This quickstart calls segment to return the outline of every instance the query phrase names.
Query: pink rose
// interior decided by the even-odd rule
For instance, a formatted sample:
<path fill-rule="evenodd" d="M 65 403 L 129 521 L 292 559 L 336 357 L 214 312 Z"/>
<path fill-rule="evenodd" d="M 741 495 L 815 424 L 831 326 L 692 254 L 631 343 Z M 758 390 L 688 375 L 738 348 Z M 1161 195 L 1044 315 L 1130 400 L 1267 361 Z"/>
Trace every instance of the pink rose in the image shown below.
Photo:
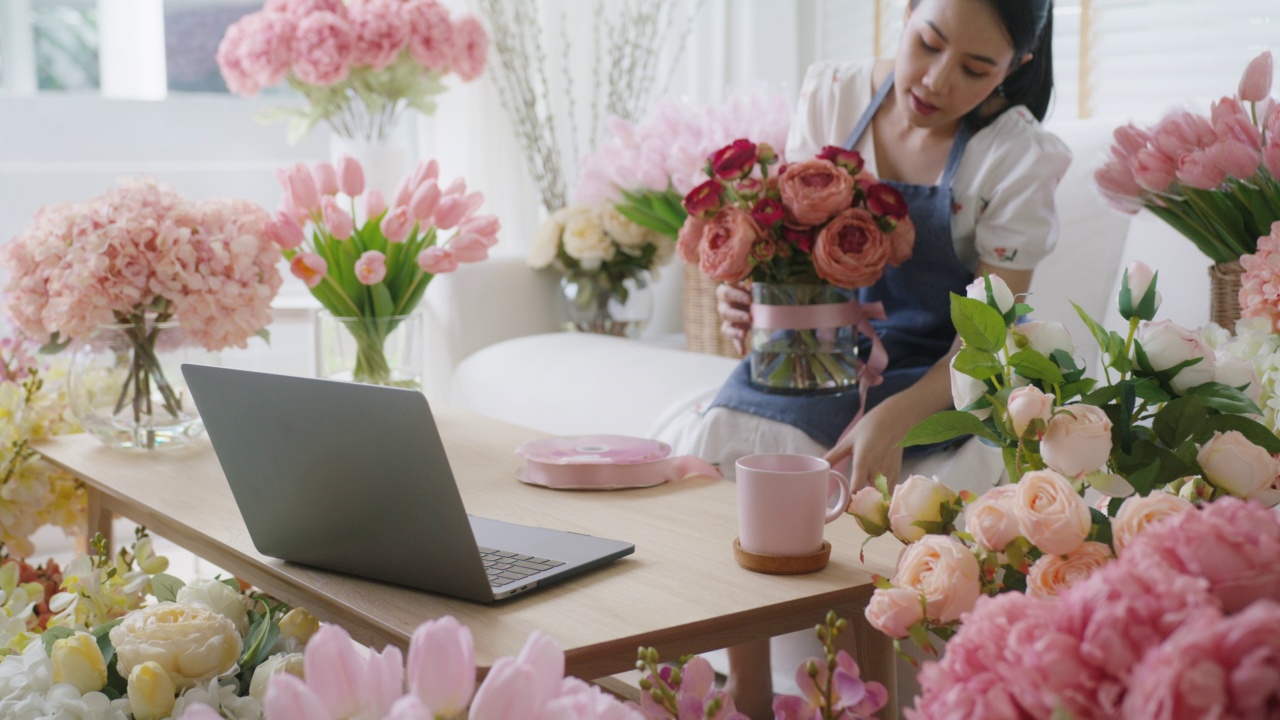
<path fill-rule="evenodd" d="M 353 47 L 350 64 L 357 66 L 367 66 L 374 70 L 381 70 L 392 64 L 407 45 L 409 38 L 409 26 L 400 17 L 397 6 L 388 2 L 377 1 L 355 6 L 351 9 L 350 20 L 353 36 Z"/>
<path fill-rule="evenodd" d="M 408 18 L 410 29 L 409 51 L 414 60 L 423 67 L 429 70 L 444 72 L 449 69 L 449 64 L 455 55 L 454 43 L 455 31 L 447 10 L 436 0 L 413 0 L 403 5 L 403 15 Z"/>
<path fill-rule="evenodd" d="M 1013 509 L 1022 535 L 1045 554 L 1065 555 L 1078 548 L 1088 535 L 1092 525 L 1088 506 L 1066 478 L 1051 470 L 1026 472 L 1016 485 L 1017 490 L 1013 497 Z"/>
<path fill-rule="evenodd" d="M 1273 61 L 1271 52 L 1268 50 L 1256 57 L 1250 62 L 1242 76 L 1238 90 L 1239 98 L 1246 102 L 1260 102 L 1268 97 L 1272 85 Z"/>
<path fill-rule="evenodd" d="M 890 637 L 899 639 L 908 637 L 911 627 L 922 620 L 924 616 L 924 603 L 920 594 L 914 591 L 895 587 L 876 589 L 865 610 L 865 617 L 872 627 Z"/>
<path fill-rule="evenodd" d="M 1073 404 L 1064 407 L 1050 418 L 1040 448 L 1043 459 L 1049 467 L 1071 478 L 1076 478 L 1099 469 L 1106 464 L 1112 448 L 1111 430 L 1112 424 L 1105 412 L 1096 406 L 1081 404 Z"/>
<path fill-rule="evenodd" d="M 864 487 L 852 496 L 849 507 L 847 511 L 854 516 L 859 525 L 868 535 L 877 536 L 884 534 L 889 526 L 888 505 L 879 489 L 872 487 Z"/>
<path fill-rule="evenodd" d="M 683 200 L 683 204 L 689 216 L 707 220 L 717 213 L 723 205 L 723 187 L 719 181 L 712 179 L 697 186 L 688 193 Z"/>
<path fill-rule="evenodd" d="M 841 211 L 849 209 L 853 201 L 854 183 L 851 175 L 828 160 L 814 159 L 788 165 L 777 178 L 782 201 L 792 221 L 800 225 L 814 226 L 825 222 Z"/>
<path fill-rule="evenodd" d="M 331 163 L 325 162 L 321 162 L 312 167 L 312 172 L 318 191 L 323 195 L 336 195 L 339 191 L 337 172 L 335 168 Z"/>
<path fill-rule="evenodd" d="M 483 73 L 486 65 L 487 52 L 489 45 L 489 38 L 481 22 L 473 16 L 467 15 L 460 19 L 454 27 L 453 55 L 450 65 L 463 81 L 468 82 L 475 80 Z"/>
<path fill-rule="evenodd" d="M 415 224 L 415 220 L 406 207 L 400 206 L 389 211 L 382 219 L 380 223 L 380 230 L 390 243 L 401 243 L 405 241 L 411 232 Z"/>
<path fill-rule="evenodd" d="M 381 252 L 374 250 L 370 250 L 361 254 L 360 258 L 355 263 L 355 274 L 360 283 L 366 285 L 374 285 L 382 281 L 385 277 L 387 272 L 386 263 L 386 256 Z"/>
<path fill-rule="evenodd" d="M 839 146 L 823 146 L 815 158 L 829 161 L 844 169 L 852 176 L 858 176 L 863 170 L 865 166 L 864 160 L 858 151 L 849 150 Z"/>
<path fill-rule="evenodd" d="M 917 542 L 929 532 L 915 523 L 941 523 L 942 506 L 951 505 L 957 501 L 956 493 L 938 481 L 921 475 L 912 475 L 894 488 L 888 511 L 888 523 L 894 534 L 905 543 Z"/>
<path fill-rule="evenodd" d="M 812 257 L 815 270 L 819 277 L 835 285 L 846 288 L 869 287 L 879 280 L 885 265 L 891 257 L 891 245 L 872 215 L 862 208 L 850 208 L 840 212 L 825 226 L 818 233 L 813 246 Z"/>
<path fill-rule="evenodd" d="M 1037 420 L 1047 424 L 1050 419 L 1053 411 L 1054 396 L 1045 393 L 1035 386 L 1025 386 L 1013 390 L 1010 394 L 1008 400 L 1008 415 L 1015 433 L 1019 437 L 1023 437 Z"/>
<path fill-rule="evenodd" d="M 904 198 L 898 190 L 885 183 L 879 183 L 870 187 L 866 192 L 866 208 L 876 215 L 890 218 L 899 221 L 908 217 L 908 208 Z"/>
<path fill-rule="evenodd" d="M 1196 458 L 1208 481 L 1218 488 L 1238 497 L 1250 498 L 1275 484 L 1280 466 L 1266 450 L 1250 441 L 1239 431 L 1216 432 L 1200 449 Z"/>
<path fill-rule="evenodd" d="M 688 215 L 678 234 L 677 245 L 677 253 L 684 262 L 691 264 L 698 264 L 700 257 L 700 249 L 702 236 L 706 222 L 695 215 Z"/>
<path fill-rule="evenodd" d="M 350 214 L 338 206 L 334 198 L 327 195 L 321 202 L 323 221 L 330 235 L 337 240 L 348 240 L 354 232 L 354 221 Z"/>
<path fill-rule="evenodd" d="M 314 288 L 322 282 L 327 273 L 327 262 L 317 254 L 305 252 L 295 255 L 290 264 L 291 273 L 304 282 L 308 288 Z"/>
<path fill-rule="evenodd" d="M 1117 553 L 1123 553 L 1133 540 L 1160 520 L 1196 509 L 1194 505 L 1180 497 L 1164 491 L 1156 491 L 1146 496 L 1135 495 L 1125 499 L 1111 524 L 1114 545 Z"/>
<path fill-rule="evenodd" d="M 347 155 L 342 155 L 338 160 L 336 167 L 337 184 L 341 192 L 353 198 L 363 194 L 365 187 L 365 181 L 363 169 L 359 161 Z"/>
<path fill-rule="evenodd" d="M 332 12 L 316 12 L 299 21 L 293 45 L 292 70 L 299 80 L 310 85 L 325 86 L 340 82 L 347 77 L 354 44 L 353 34 L 347 21 Z"/>
<path fill-rule="evenodd" d="M 745 279 L 751 270 L 750 262 L 752 247 L 761 233 L 748 213 L 733 207 L 727 207 L 717 214 L 705 225 L 702 236 L 699 265 L 703 273 L 712 279 L 722 282 L 736 282 Z"/>
<path fill-rule="evenodd" d="M 714 176 L 722 180 L 732 181 L 745 177 L 751 173 L 759 159 L 756 144 L 746 139 L 737 139 L 730 144 L 712 153 L 708 158 L 708 163 Z"/>
<path fill-rule="evenodd" d="M 417 259 L 418 264 L 422 271 L 433 275 L 437 275 L 451 272 L 457 269 L 459 262 L 451 250 L 444 247 L 435 246 L 424 249 L 419 255 Z"/>
<path fill-rule="evenodd" d="M 761 228 L 767 229 L 772 228 L 783 221 L 785 214 L 785 210 L 780 202 L 774 199 L 765 197 L 757 201 L 751 211 L 752 217 Z"/>
<path fill-rule="evenodd" d="M 909 591 L 918 598 L 923 595 L 926 605 L 925 616 L 936 622 L 947 623 L 959 619 L 962 614 L 972 609 L 981 592 L 979 581 L 979 565 L 972 551 L 952 536 L 930 535 L 908 546 L 901 555 L 892 580 L 893 586 Z"/>
<path fill-rule="evenodd" d="M 1114 558 L 1110 547 L 1103 543 L 1093 542 L 1085 542 L 1065 556 L 1048 554 L 1043 556 L 1032 565 L 1027 580 L 1028 594 L 1038 597 L 1047 598 L 1058 597 L 1063 591 L 1088 577 L 1097 569 Z"/>
<path fill-rule="evenodd" d="M 915 226 L 910 217 L 905 217 L 895 222 L 893 229 L 889 232 L 888 237 L 890 248 L 890 256 L 887 263 L 894 267 L 898 267 L 904 262 L 910 259 L 913 254 L 915 237 Z"/>
<path fill-rule="evenodd" d="M 1001 552 L 1021 533 L 1013 506 L 1013 500 L 1017 485 L 1002 485 L 986 492 L 980 498 L 965 509 L 965 531 L 972 536 L 979 547 L 991 552 Z"/>

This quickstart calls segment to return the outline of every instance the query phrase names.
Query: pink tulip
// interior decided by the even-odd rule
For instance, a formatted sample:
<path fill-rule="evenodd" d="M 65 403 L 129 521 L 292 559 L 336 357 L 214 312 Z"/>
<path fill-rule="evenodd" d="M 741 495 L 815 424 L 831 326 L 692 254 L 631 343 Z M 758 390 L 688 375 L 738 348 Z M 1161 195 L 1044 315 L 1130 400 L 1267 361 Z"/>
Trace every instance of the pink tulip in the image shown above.
<path fill-rule="evenodd" d="M 1262 144 L 1262 133 L 1255 124 L 1250 113 L 1237 98 L 1225 97 L 1211 106 L 1211 119 L 1214 130 L 1220 141 L 1234 139 L 1255 150 L 1260 149 Z"/>
<path fill-rule="evenodd" d="M 546 702 L 556 696 L 564 678 L 565 668 L 565 659 L 563 650 L 553 638 L 540 630 L 535 630 L 529 637 L 516 660 L 533 670 L 537 699 L 535 707 L 540 707 Z"/>
<path fill-rule="evenodd" d="M 469 720 L 506 720 L 523 717 L 536 717 L 542 706 L 537 702 L 538 696 L 535 669 L 524 663 L 508 657 L 502 657 L 495 662 L 476 694 L 470 709 Z"/>
<path fill-rule="evenodd" d="M 466 191 L 466 182 L 464 178 L 459 177 L 454 180 L 444 192 L 445 195 L 465 195 Z"/>
<path fill-rule="evenodd" d="M 1120 158 L 1131 158 L 1140 150 L 1146 147 L 1152 139 L 1150 133 L 1130 123 L 1115 129 L 1113 136 L 1115 143 L 1113 150 Z"/>
<path fill-rule="evenodd" d="M 307 210 L 298 208 L 293 204 L 293 200 L 290 194 L 286 190 L 286 194 L 283 196 L 277 213 L 291 218 L 301 226 L 310 221 L 310 215 Z"/>
<path fill-rule="evenodd" d="M 1152 144 L 1159 149 L 1168 157 L 1176 160 L 1190 152 L 1204 148 L 1216 141 L 1217 137 L 1209 120 L 1201 116 L 1185 111 L 1175 111 L 1159 122 L 1152 132 Z"/>
<path fill-rule="evenodd" d="M 486 244 L 491 247 L 498 243 L 497 235 L 501 228 L 499 219 L 495 216 L 489 215 L 467 217 L 458 227 L 460 234 L 470 234 L 477 235 L 485 239 Z"/>
<path fill-rule="evenodd" d="M 407 679 L 409 692 L 424 703 L 436 715 L 452 717 L 461 713 L 467 707 L 475 688 L 475 669 L 473 640 L 470 631 L 451 616 L 423 623 L 413 634 L 409 645 Z"/>
<path fill-rule="evenodd" d="M 299 224 L 286 212 L 281 212 L 267 225 L 267 236 L 282 249 L 287 250 L 296 248 L 303 244 L 305 238 L 303 230 Z"/>
<path fill-rule="evenodd" d="M 357 159 L 344 155 L 339 158 L 336 169 L 337 173 L 338 186 L 343 193 L 353 198 L 363 194 L 365 186 L 364 170 Z"/>
<path fill-rule="evenodd" d="M 458 261 L 451 250 L 446 247 L 433 246 L 422 251 L 417 258 L 418 265 L 423 272 L 435 275 L 443 274 L 455 271 L 458 266 Z"/>
<path fill-rule="evenodd" d="M 407 207 L 397 206 L 386 214 L 380 222 L 380 229 L 390 243 L 401 243 L 405 241 L 414 227 L 415 219 L 411 216 Z"/>
<path fill-rule="evenodd" d="M 439 175 L 439 167 L 438 163 L 434 158 L 428 161 L 420 162 L 411 175 L 409 180 L 411 191 L 415 191 L 417 188 L 426 183 L 437 179 Z"/>
<path fill-rule="evenodd" d="M 374 188 L 370 188 L 365 196 L 365 215 L 367 219 L 374 220 L 380 217 L 387 209 L 387 204 L 382 192 Z"/>
<path fill-rule="evenodd" d="M 1209 159 L 1229 176 L 1239 179 L 1245 179 L 1251 177 L 1256 173 L 1260 163 L 1260 157 L 1257 151 L 1236 140 L 1225 140 L 1217 143 L 1206 150 Z"/>
<path fill-rule="evenodd" d="M 1134 179 L 1141 187 L 1151 192 L 1158 193 L 1165 193 L 1175 180 L 1177 164 L 1161 151 L 1151 148 L 1147 148 L 1139 151 L 1133 158 L 1131 168 Z"/>
<path fill-rule="evenodd" d="M 340 207 L 332 196 L 326 196 L 321 202 L 323 219 L 331 236 L 337 240 L 348 240 L 354 232 L 354 221 L 350 214 Z"/>
<path fill-rule="evenodd" d="M 1273 67 L 1271 51 L 1265 51 L 1250 62 L 1241 79 L 1238 91 L 1241 100 L 1248 102 L 1258 102 L 1268 97 L 1272 85 Z"/>
<path fill-rule="evenodd" d="M 1131 214 L 1136 213 L 1142 206 L 1141 198 L 1144 191 L 1134 179 L 1132 172 L 1124 161 L 1119 159 L 1112 159 L 1094 172 L 1094 180 L 1110 205 L 1116 209 Z"/>
<path fill-rule="evenodd" d="M 412 183 L 412 178 L 407 177 L 397 186 L 392 204 L 395 207 L 400 207 L 408 205 L 416 187 Z"/>
<path fill-rule="evenodd" d="M 414 217 L 421 221 L 429 221 L 441 198 L 441 191 L 436 183 L 430 182 L 420 186 L 413 194 L 408 206 Z"/>
<path fill-rule="evenodd" d="M 308 685 L 300 679 L 288 673 L 279 673 L 271 676 L 263 703 L 264 714 L 274 720 L 310 720 L 332 717 L 324 703 Z"/>
<path fill-rule="evenodd" d="M 457 234 L 444 245 L 451 251 L 458 262 L 466 263 L 483 261 L 489 257 L 489 246 L 483 237 L 476 235 Z"/>
<path fill-rule="evenodd" d="M 387 274 L 386 257 L 381 251 L 370 250 L 363 253 L 356 262 L 354 267 L 357 279 L 362 284 L 370 286 L 381 282 Z"/>
<path fill-rule="evenodd" d="M 337 173 L 335 168 L 331 163 L 323 162 L 314 166 L 312 173 L 317 187 L 320 193 L 326 195 L 336 195 L 339 191 L 339 186 Z"/>
<path fill-rule="evenodd" d="M 327 273 L 327 262 L 317 254 L 304 252 L 295 255 L 290 264 L 290 270 L 292 274 L 300 279 L 310 288 L 314 288 L 322 282 Z"/>
<path fill-rule="evenodd" d="M 429 707 L 416 696 L 411 694 L 400 698 L 395 702 L 385 720 L 434 720 L 436 716 Z"/>
<path fill-rule="evenodd" d="M 464 218 L 470 218 L 483 203 L 484 197 L 482 193 L 477 191 L 465 195 L 465 207 Z"/>
<path fill-rule="evenodd" d="M 308 642 L 304 651 L 307 684 L 328 710 L 328 717 L 383 716 L 403 693 L 403 658 L 398 648 L 390 645 L 380 653 L 361 654 L 346 631 L 336 626 L 326 625 L 316 632 Z"/>
<path fill-rule="evenodd" d="M 447 230 L 456 226 L 465 216 L 467 208 L 467 202 L 465 197 L 457 194 L 447 194 L 439 203 L 435 210 L 435 217 L 434 224 L 441 230 Z"/>
<path fill-rule="evenodd" d="M 1262 162 L 1273 179 L 1280 179 L 1280 138 L 1277 138 L 1264 147 L 1262 153 Z"/>
<path fill-rule="evenodd" d="M 286 175 L 287 181 L 286 191 L 289 196 L 292 206 L 300 210 L 310 211 L 315 209 L 319 203 L 319 192 L 312 174 L 305 164 L 299 163 L 288 170 Z"/>
<path fill-rule="evenodd" d="M 1177 175 L 1178 180 L 1189 187 L 1206 190 L 1217 189 L 1225 181 L 1225 171 L 1210 159 L 1207 150 L 1197 150 L 1183 156 L 1179 161 Z"/>

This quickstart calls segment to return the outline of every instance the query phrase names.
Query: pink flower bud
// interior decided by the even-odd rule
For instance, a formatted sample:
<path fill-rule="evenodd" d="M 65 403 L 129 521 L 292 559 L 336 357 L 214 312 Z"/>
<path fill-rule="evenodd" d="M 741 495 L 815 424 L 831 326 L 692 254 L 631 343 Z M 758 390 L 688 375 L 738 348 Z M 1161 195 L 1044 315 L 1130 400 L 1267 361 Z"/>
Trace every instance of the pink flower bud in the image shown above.
<path fill-rule="evenodd" d="M 339 186 L 337 172 L 333 165 L 327 162 L 323 162 L 314 166 L 312 172 L 317 187 L 320 193 L 326 195 L 336 195 L 339 191 Z"/>
<path fill-rule="evenodd" d="M 365 285 L 373 285 L 382 281 L 387 273 L 385 254 L 375 250 L 370 250 L 363 253 L 355 264 L 355 271 L 358 281 Z"/>
<path fill-rule="evenodd" d="M 357 159 L 344 155 L 339 158 L 336 169 L 339 189 L 345 194 L 351 197 L 356 197 L 362 194 L 365 188 L 365 181 L 363 168 Z"/>
<path fill-rule="evenodd" d="M 472 697 L 475 687 L 474 643 L 470 631 L 450 615 L 423 623 L 413 634 L 408 652 L 406 679 L 410 694 L 419 698 L 438 714 L 451 717 L 465 710 Z"/>
<path fill-rule="evenodd" d="M 381 216 L 387 209 L 387 204 L 382 192 L 372 187 L 365 196 L 365 217 L 370 220 L 375 220 Z"/>
<path fill-rule="evenodd" d="M 1248 102 L 1258 102 L 1266 98 L 1270 92 L 1273 77 L 1273 62 L 1271 52 L 1265 51 L 1250 62 L 1241 79 L 1238 92 L 1241 100 Z"/>
<path fill-rule="evenodd" d="M 354 232 L 354 222 L 350 214 L 341 208 L 333 197 L 327 195 L 321 202 L 323 220 L 331 236 L 337 240 L 348 240 Z"/>
<path fill-rule="evenodd" d="M 438 162 L 434 159 L 419 163 L 409 178 L 411 193 L 425 183 L 433 181 L 437 179 L 439 175 L 439 167 Z"/>
<path fill-rule="evenodd" d="M 290 272 L 304 282 L 308 288 L 316 288 L 327 274 L 327 262 L 317 254 L 304 252 L 295 256 L 290 264 Z"/>
<path fill-rule="evenodd" d="M 312 174 L 305 164 L 300 163 L 287 170 L 287 186 L 286 191 L 294 208 L 305 211 L 315 210 L 319 203 L 319 192 Z"/>
<path fill-rule="evenodd" d="M 435 210 L 435 225 L 441 230 L 447 230 L 453 228 L 464 218 L 467 208 L 466 198 L 460 195 L 447 195 L 441 200 Z"/>
<path fill-rule="evenodd" d="M 390 243 L 400 243 L 406 241 L 416 221 L 405 206 L 397 206 L 386 214 L 381 221 L 380 229 Z"/>
<path fill-rule="evenodd" d="M 414 217 L 424 222 L 429 221 L 436 209 L 441 197 L 441 191 L 435 182 L 430 183 L 419 186 L 412 196 L 408 206 Z"/>
<path fill-rule="evenodd" d="M 397 186 L 392 204 L 395 207 L 402 207 L 408 205 L 412 197 L 416 187 L 412 182 L 412 178 L 410 177 L 405 179 Z"/>
<path fill-rule="evenodd" d="M 1043 392 L 1035 386 L 1025 386 L 1013 390 L 1008 399 L 1008 415 L 1016 436 L 1023 437 L 1036 420 L 1047 423 L 1052 413 L 1054 396 Z"/>
<path fill-rule="evenodd" d="M 477 235 L 458 234 L 446 243 L 446 248 L 451 251 L 458 262 L 465 263 L 482 261 L 488 258 L 488 245 L 483 238 Z"/>
<path fill-rule="evenodd" d="M 466 182 L 464 178 L 459 177 L 452 182 L 444 192 L 445 195 L 465 195 L 466 191 Z"/>
<path fill-rule="evenodd" d="M 417 258 L 418 265 L 424 272 L 436 275 L 452 272 L 458 268 L 458 261 L 451 250 L 445 247 L 433 246 L 422 251 Z"/>
<path fill-rule="evenodd" d="M 483 203 L 484 197 L 482 193 L 477 191 L 465 195 L 465 205 L 464 218 L 469 218 L 478 210 Z"/>
<path fill-rule="evenodd" d="M 297 248 L 304 242 L 305 238 L 302 228 L 288 213 L 280 212 L 267 226 L 267 236 L 282 249 L 287 250 Z"/>

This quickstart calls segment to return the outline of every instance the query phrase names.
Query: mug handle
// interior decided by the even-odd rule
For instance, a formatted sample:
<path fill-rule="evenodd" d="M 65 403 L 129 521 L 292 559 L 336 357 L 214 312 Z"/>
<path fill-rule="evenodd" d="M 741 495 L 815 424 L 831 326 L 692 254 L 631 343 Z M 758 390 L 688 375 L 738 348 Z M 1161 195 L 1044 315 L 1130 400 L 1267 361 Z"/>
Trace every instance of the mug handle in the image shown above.
<path fill-rule="evenodd" d="M 832 486 L 837 487 L 839 491 L 839 496 L 835 507 L 828 507 L 824 523 L 830 523 L 843 515 L 851 500 L 851 486 L 849 480 L 837 470 L 830 470 L 828 494 L 829 499 Z"/>

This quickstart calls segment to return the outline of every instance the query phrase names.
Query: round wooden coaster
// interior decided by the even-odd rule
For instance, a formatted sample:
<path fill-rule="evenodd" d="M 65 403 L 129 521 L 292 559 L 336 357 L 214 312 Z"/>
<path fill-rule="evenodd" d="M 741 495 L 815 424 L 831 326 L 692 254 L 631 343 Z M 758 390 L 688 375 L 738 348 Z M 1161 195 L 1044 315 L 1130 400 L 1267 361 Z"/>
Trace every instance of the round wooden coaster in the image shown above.
<path fill-rule="evenodd" d="M 741 567 L 754 572 L 783 575 L 811 573 L 825 568 L 828 564 L 832 547 L 830 543 L 824 540 L 821 550 L 812 554 L 800 556 L 786 556 L 766 555 L 749 552 L 742 548 L 738 538 L 734 538 L 733 547 L 735 560 Z"/>

